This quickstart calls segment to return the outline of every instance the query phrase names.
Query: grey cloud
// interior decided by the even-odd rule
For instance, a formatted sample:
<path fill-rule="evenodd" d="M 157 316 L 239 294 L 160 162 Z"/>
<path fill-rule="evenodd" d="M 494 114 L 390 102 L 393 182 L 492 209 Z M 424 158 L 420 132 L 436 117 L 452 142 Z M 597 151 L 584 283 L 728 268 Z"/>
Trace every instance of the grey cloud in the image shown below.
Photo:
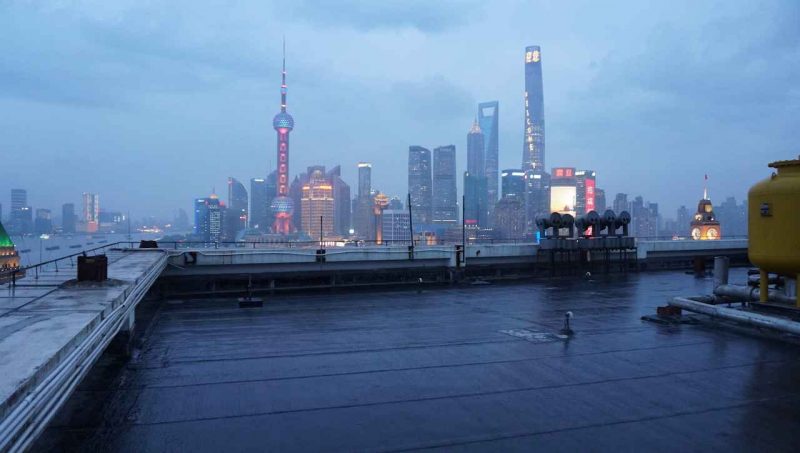
<path fill-rule="evenodd" d="M 288 5 L 289 11 L 294 18 L 327 27 L 350 27 L 363 31 L 382 29 L 411 28 L 424 32 L 438 33 L 465 23 L 480 9 L 481 3 L 474 1 L 458 1 L 448 0 L 436 1 L 416 0 L 400 1 L 394 0 L 384 1 L 362 0 L 323 1 L 299 0 Z"/>

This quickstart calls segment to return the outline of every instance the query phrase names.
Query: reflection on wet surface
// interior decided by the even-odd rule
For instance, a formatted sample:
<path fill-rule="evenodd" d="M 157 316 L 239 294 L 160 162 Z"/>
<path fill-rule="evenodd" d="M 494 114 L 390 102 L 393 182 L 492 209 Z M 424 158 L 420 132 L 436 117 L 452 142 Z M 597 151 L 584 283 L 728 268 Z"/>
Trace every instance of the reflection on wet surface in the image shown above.
<path fill-rule="evenodd" d="M 661 326 L 639 320 L 672 296 L 709 293 L 711 282 L 675 272 L 609 276 L 592 280 L 565 280 L 410 291 L 273 296 L 259 309 L 239 309 L 235 299 L 163 301 L 137 358 L 123 366 L 106 356 L 38 444 L 37 449 L 76 449 L 110 451 L 335 451 L 437 448 L 456 450 L 576 450 L 791 449 L 796 443 L 800 417 L 800 393 L 796 390 L 800 367 L 797 346 L 740 335 L 704 325 Z M 568 309 L 575 314 L 571 324 L 576 333 L 569 341 L 556 337 Z M 731 279 L 744 277 L 738 270 Z"/>

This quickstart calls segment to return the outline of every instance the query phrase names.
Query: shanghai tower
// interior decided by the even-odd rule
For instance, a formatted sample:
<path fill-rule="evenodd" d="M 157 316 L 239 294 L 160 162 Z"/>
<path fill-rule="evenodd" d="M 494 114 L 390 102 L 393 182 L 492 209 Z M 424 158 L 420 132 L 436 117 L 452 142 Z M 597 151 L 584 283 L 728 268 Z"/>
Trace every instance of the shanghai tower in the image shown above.
<path fill-rule="evenodd" d="M 525 52 L 525 92 L 524 96 L 525 114 L 524 145 L 522 160 L 522 167 L 523 171 L 545 172 L 545 131 L 541 58 L 540 46 L 528 46 Z"/>
<path fill-rule="evenodd" d="M 271 205 L 271 209 L 274 215 L 273 232 L 279 234 L 292 234 L 292 217 L 294 209 L 293 202 L 289 196 L 289 183 L 288 179 L 289 163 L 289 133 L 293 130 L 294 124 L 293 118 L 287 111 L 287 91 L 285 61 L 285 42 L 284 44 L 283 57 L 280 112 L 273 119 L 273 127 L 277 133 L 277 179 L 276 184 L 277 188 L 276 195 Z"/>

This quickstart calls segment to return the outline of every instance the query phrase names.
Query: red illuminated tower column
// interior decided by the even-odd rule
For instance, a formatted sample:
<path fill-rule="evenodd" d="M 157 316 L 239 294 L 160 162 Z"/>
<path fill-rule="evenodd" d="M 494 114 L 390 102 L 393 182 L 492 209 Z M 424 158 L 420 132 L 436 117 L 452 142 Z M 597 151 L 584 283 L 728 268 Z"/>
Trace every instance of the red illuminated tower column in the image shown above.
<path fill-rule="evenodd" d="M 281 92 L 281 111 L 273 118 L 273 127 L 277 133 L 277 189 L 276 196 L 273 200 L 271 207 L 274 217 L 273 232 L 280 234 L 289 234 L 293 232 L 292 220 L 293 210 L 293 202 L 289 196 L 289 135 L 294 126 L 294 121 L 291 115 L 286 111 L 287 101 L 287 91 L 285 61 L 285 43 L 284 51 Z"/>

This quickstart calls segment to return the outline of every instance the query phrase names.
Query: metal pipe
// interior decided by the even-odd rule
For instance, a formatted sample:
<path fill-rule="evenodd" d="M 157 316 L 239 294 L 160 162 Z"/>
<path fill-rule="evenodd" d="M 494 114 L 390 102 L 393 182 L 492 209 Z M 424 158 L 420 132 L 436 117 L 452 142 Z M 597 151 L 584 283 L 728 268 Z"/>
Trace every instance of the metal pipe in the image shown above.
<path fill-rule="evenodd" d="M 759 288 L 745 286 L 724 284 L 715 287 L 714 292 L 716 296 L 730 297 L 749 302 L 776 302 L 784 304 L 795 305 L 795 299 L 775 290 L 768 290 L 764 298 Z"/>
<path fill-rule="evenodd" d="M 669 303 L 669 305 L 690 311 L 754 326 L 792 334 L 796 335 L 800 335 L 800 323 L 780 318 L 713 305 L 698 302 L 682 297 L 674 297 Z"/>
<path fill-rule="evenodd" d="M 714 277 L 714 289 L 721 285 L 727 285 L 729 280 L 729 258 L 724 256 L 718 256 L 714 258 L 713 279 Z"/>
<path fill-rule="evenodd" d="M 768 301 L 768 286 L 769 284 L 767 271 L 761 269 L 760 273 L 760 277 L 759 288 L 760 294 L 759 301 L 763 303 Z"/>

